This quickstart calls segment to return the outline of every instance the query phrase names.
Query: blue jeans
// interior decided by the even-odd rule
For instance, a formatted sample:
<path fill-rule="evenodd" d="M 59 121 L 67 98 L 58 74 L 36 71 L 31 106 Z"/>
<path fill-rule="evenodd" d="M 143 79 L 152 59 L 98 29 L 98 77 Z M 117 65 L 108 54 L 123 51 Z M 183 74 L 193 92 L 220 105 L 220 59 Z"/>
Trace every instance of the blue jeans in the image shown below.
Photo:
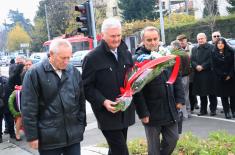
<path fill-rule="evenodd" d="M 78 144 L 74 144 L 66 147 L 58 148 L 50 150 L 39 150 L 40 155 L 63 155 L 61 154 L 66 155 L 81 155 L 81 152 L 80 143 L 76 143 Z"/>

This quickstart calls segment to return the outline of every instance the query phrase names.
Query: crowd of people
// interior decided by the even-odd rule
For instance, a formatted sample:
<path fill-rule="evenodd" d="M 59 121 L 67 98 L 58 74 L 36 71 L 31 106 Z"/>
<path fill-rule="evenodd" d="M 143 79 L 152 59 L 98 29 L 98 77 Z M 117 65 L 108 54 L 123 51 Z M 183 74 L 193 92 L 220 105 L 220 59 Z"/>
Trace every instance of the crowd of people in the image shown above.
<path fill-rule="evenodd" d="M 221 36 L 220 31 L 212 32 L 212 43 L 208 43 L 206 33 L 199 33 L 197 36 L 198 45 L 193 46 L 189 43 L 186 35 L 181 34 L 176 37 L 176 40 L 171 43 L 171 49 L 181 50 L 186 53 L 186 59 L 181 60 L 180 72 L 175 82 L 172 84 L 167 83 L 172 71 L 172 66 L 164 69 L 161 74 L 145 85 L 141 91 L 133 95 L 133 100 L 131 105 L 124 111 L 118 111 L 114 108 L 117 104 L 116 98 L 120 95 L 120 88 L 124 87 L 125 79 L 127 71 L 131 69 L 141 54 L 150 55 L 153 51 L 157 52 L 160 46 L 160 34 L 157 28 L 150 26 L 145 27 L 141 33 L 141 43 L 133 55 L 128 51 L 128 47 L 122 40 L 122 27 L 120 21 L 114 18 L 107 18 L 103 23 L 101 28 L 102 38 L 101 43 L 86 56 L 83 62 L 82 70 L 82 74 L 74 67 L 69 64 L 69 60 L 72 55 L 72 49 L 71 45 L 67 40 L 61 39 L 56 39 L 51 42 L 49 57 L 31 68 L 32 62 L 16 58 L 16 62 L 9 67 L 9 79 L 7 83 L 7 91 L 1 101 L 7 103 L 10 95 L 15 89 L 15 85 L 22 86 L 20 100 L 20 107 L 17 108 L 20 113 L 20 115 L 13 119 L 7 106 L 1 109 L 0 123 L 4 117 L 6 124 L 6 133 L 7 131 L 12 139 L 21 140 L 19 132 L 23 120 L 23 126 L 26 138 L 31 148 L 38 149 L 40 155 L 80 155 L 80 143 L 83 139 L 83 135 L 86 127 L 86 117 L 85 100 L 89 101 L 98 123 L 98 127 L 106 139 L 109 147 L 108 155 L 128 155 L 129 153 L 126 141 L 127 141 L 128 128 L 135 123 L 135 110 L 145 129 L 149 155 L 169 155 L 173 152 L 179 138 L 179 112 L 182 111 L 184 118 L 189 118 L 194 110 L 200 102 L 200 111 L 199 116 L 208 114 L 207 106 L 208 102 L 207 96 L 210 101 L 210 115 L 215 117 L 217 110 L 217 97 L 221 97 L 225 118 L 230 119 L 235 116 L 234 90 L 235 86 L 234 75 L 234 51 Z M 16 123 L 16 133 L 14 129 L 14 120 Z M 199 102 L 196 96 L 200 97 Z M 2 143 L 1 132 L 0 139 Z"/>

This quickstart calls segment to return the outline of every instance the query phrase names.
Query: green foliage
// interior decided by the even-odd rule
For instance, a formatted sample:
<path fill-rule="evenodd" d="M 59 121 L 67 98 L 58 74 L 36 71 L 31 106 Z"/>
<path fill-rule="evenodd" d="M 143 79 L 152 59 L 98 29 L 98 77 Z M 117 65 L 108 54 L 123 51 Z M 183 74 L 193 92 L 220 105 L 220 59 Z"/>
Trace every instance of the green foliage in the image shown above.
<path fill-rule="evenodd" d="M 10 29 L 11 29 L 16 26 L 17 23 L 21 25 L 28 34 L 31 34 L 32 30 L 32 26 L 29 19 L 25 19 L 24 15 L 17 10 L 16 11 L 14 10 L 9 10 L 8 17 L 11 22 L 11 24 L 6 24 L 6 26 Z"/>
<path fill-rule="evenodd" d="M 189 132 L 182 134 L 173 153 L 173 155 L 235 155 L 235 136 L 229 134 L 224 131 L 215 131 L 210 133 L 207 139 L 201 139 L 195 136 L 190 132 Z M 146 140 L 142 139 L 135 139 L 133 140 L 128 142 L 128 147 L 130 154 L 135 155 L 147 155 L 147 144 Z M 106 144 L 102 144 L 101 147 L 108 147 L 108 145 Z"/>
<path fill-rule="evenodd" d="M 228 3 L 232 6 L 227 7 L 227 10 L 230 14 L 235 13 L 235 0 L 228 0 Z"/>
<path fill-rule="evenodd" d="M 156 1 L 154 0 L 119 0 L 118 5 L 118 6 L 121 10 L 121 14 L 125 22 L 126 21 L 138 20 L 149 19 L 154 19 L 156 15 L 155 10 L 155 5 Z"/>
<path fill-rule="evenodd" d="M 19 49 L 21 49 L 20 44 L 23 43 L 30 43 L 31 39 L 27 32 L 19 25 L 21 24 L 16 24 L 16 25 L 8 34 L 7 43 L 7 47 L 9 51 L 21 50 Z"/>

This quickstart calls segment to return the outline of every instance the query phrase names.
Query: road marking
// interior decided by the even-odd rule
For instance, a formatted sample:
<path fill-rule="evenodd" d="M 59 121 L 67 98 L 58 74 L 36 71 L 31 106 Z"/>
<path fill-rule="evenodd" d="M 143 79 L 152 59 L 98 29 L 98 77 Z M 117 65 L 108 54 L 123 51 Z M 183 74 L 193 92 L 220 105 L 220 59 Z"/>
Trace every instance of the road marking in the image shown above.
<path fill-rule="evenodd" d="M 195 114 L 192 114 L 192 116 L 200 118 L 206 118 L 211 119 L 224 121 L 229 122 L 235 123 L 235 120 L 222 118 L 215 117 L 207 116 L 199 116 Z"/>

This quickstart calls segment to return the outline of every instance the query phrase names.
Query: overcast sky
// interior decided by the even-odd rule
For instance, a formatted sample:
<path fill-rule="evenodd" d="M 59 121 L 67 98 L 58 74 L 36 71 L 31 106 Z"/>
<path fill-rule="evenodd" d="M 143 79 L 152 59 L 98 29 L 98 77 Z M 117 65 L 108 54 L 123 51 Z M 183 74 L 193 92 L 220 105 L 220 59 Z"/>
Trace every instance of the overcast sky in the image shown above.
<path fill-rule="evenodd" d="M 18 9 L 20 13 L 23 13 L 25 18 L 28 19 L 26 18 L 30 19 L 31 23 L 33 22 L 33 19 L 35 15 L 39 5 L 39 1 L 41 0 L 1 0 L 0 11 L 0 25 L 5 22 L 4 21 L 5 19 L 8 23 L 10 21 L 6 18 L 8 18 L 8 14 L 10 9 L 12 10 L 16 10 Z"/>

